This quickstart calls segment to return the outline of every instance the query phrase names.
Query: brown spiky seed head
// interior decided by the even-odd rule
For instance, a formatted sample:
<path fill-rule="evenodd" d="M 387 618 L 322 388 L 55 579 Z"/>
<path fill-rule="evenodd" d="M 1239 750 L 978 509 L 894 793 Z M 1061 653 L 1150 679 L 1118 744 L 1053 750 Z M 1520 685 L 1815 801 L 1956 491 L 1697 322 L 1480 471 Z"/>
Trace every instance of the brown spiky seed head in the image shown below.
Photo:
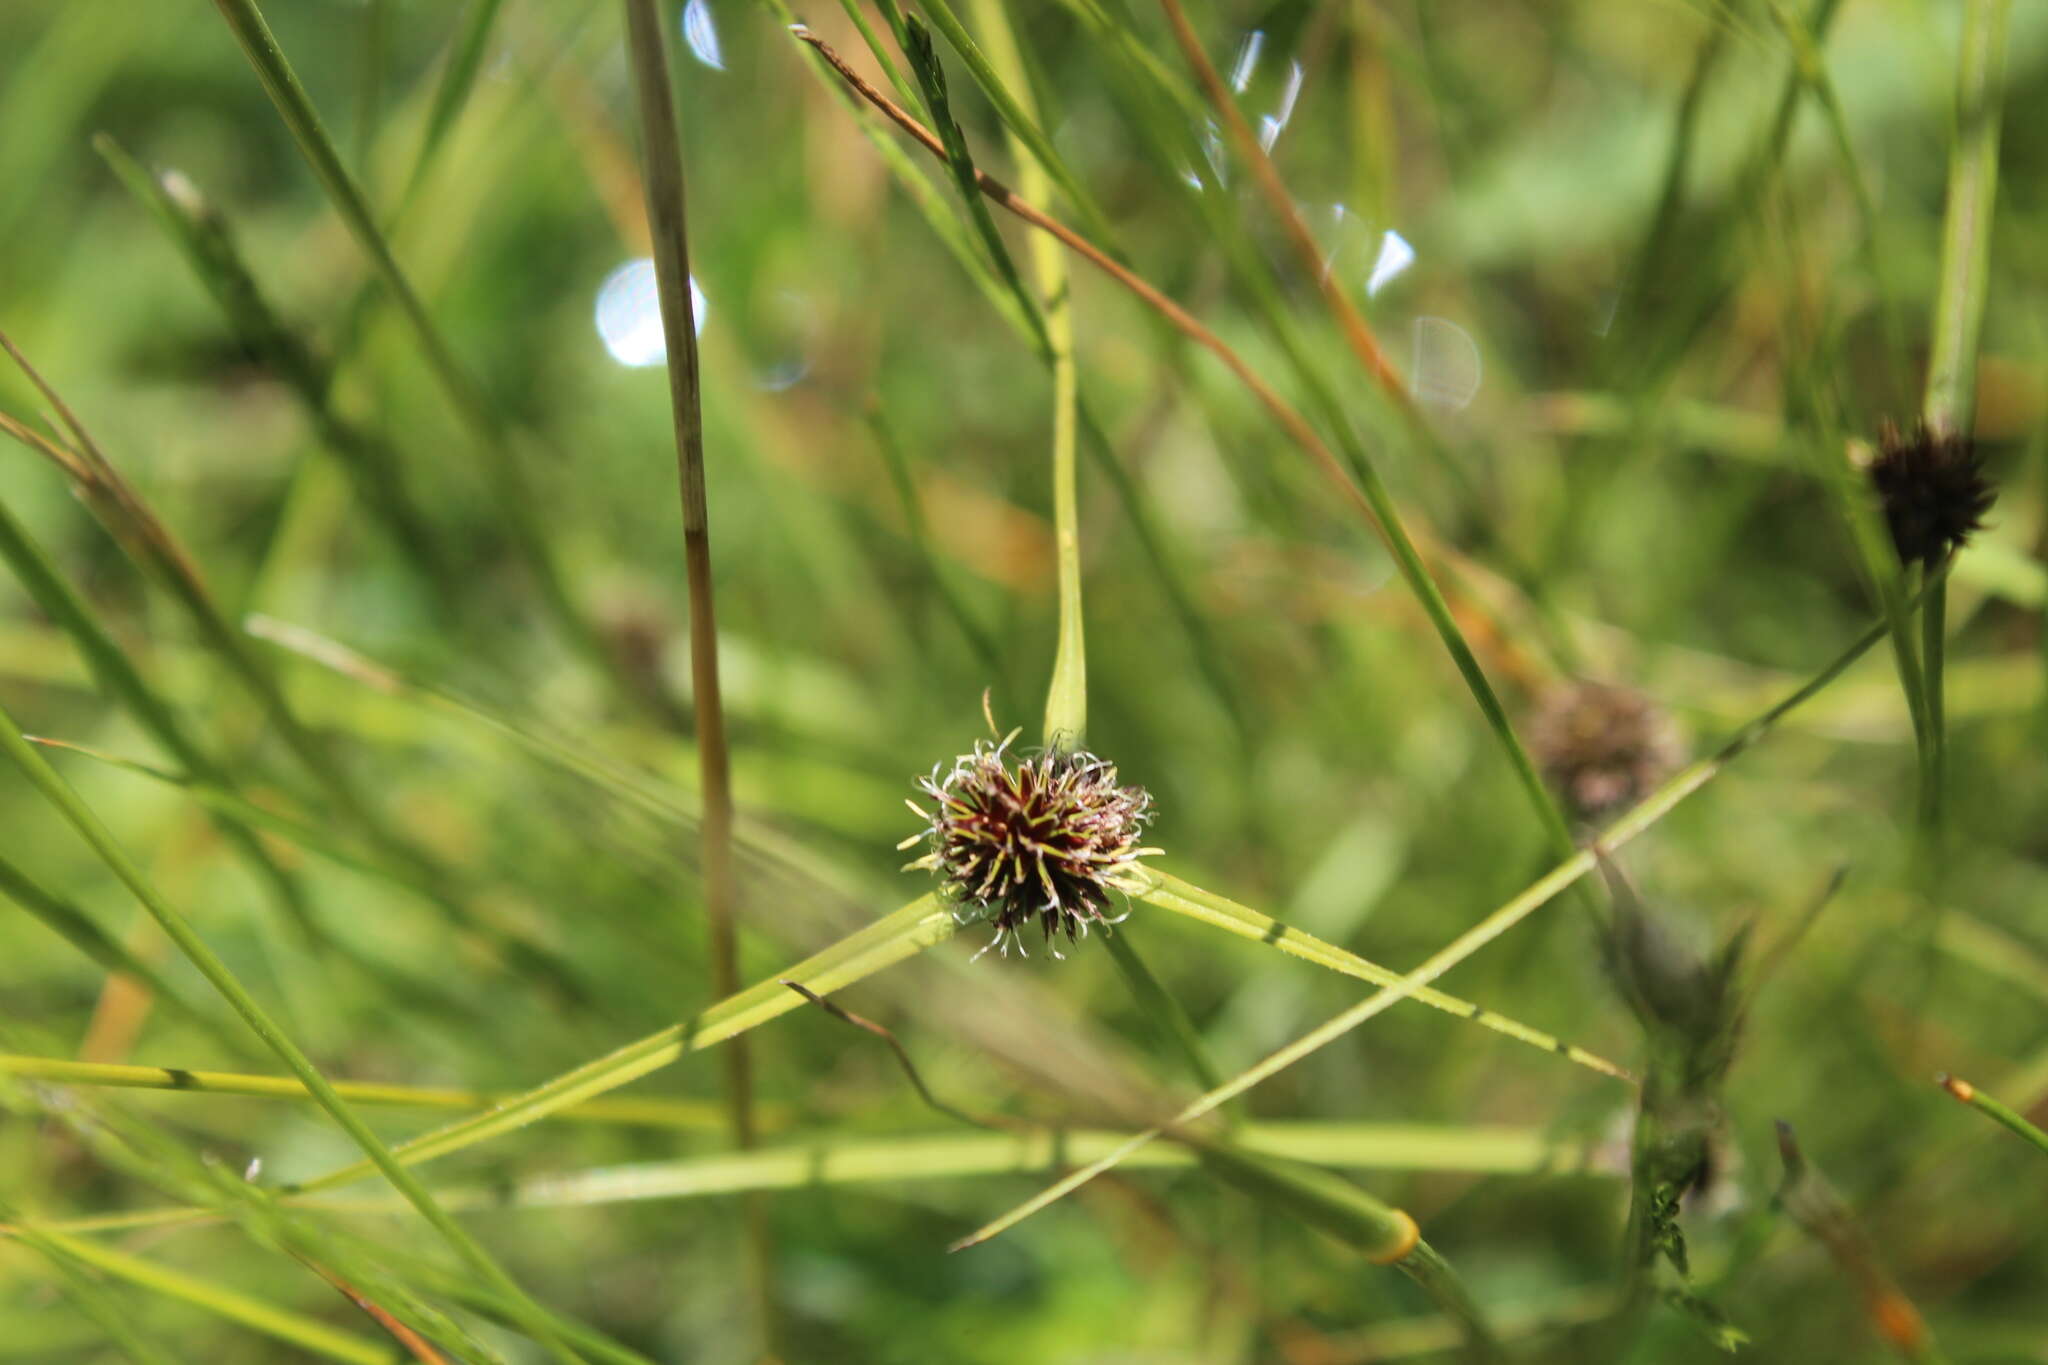
<path fill-rule="evenodd" d="M 1577 681 L 1555 688 L 1539 703 L 1528 729 L 1529 748 L 1549 782 L 1574 818 L 1592 822 L 1636 804 L 1677 767 L 1682 755 L 1674 727 L 1661 707 L 1649 697 L 1624 687 Z"/>
<path fill-rule="evenodd" d="M 1996 493 L 1983 471 L 1982 458 L 1969 435 L 1935 431 L 1922 422 L 1906 433 L 1888 422 L 1881 430 L 1879 454 L 1870 467 L 1870 477 L 1879 495 L 1895 550 L 1904 564 L 1936 565 L 1980 527 Z"/>
<path fill-rule="evenodd" d="M 927 830 L 904 841 L 903 848 L 925 841 L 929 851 L 907 866 L 928 869 L 943 878 L 945 892 L 959 917 L 988 921 L 996 927 L 991 946 L 1023 948 L 1020 932 L 1036 919 L 1048 943 L 1060 932 L 1070 943 L 1092 925 L 1115 922 L 1107 912 L 1112 890 L 1129 893 L 1145 889 L 1138 860 L 1159 850 L 1139 846 L 1151 813 L 1151 796 L 1141 787 L 1119 785 L 1116 766 L 1086 751 L 1047 751 L 1020 757 L 1010 753 L 1015 731 L 1000 742 L 979 741 L 942 776 L 937 768 L 916 783 L 934 807 L 928 812 L 913 801 L 910 808 L 927 821 Z"/>

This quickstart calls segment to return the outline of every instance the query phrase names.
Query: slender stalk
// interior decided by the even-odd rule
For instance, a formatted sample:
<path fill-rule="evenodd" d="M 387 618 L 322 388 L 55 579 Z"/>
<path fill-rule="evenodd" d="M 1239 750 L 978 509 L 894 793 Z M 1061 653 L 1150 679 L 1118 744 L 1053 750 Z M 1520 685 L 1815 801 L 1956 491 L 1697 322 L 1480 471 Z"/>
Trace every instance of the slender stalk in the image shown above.
<path fill-rule="evenodd" d="M 693 715 L 703 806 L 699 849 L 709 924 L 712 985 L 715 998 L 731 997 L 739 988 L 734 918 L 736 898 L 730 765 L 721 695 L 704 469 L 700 370 L 690 278 L 685 183 L 661 17 L 657 0 L 625 0 L 629 55 L 640 118 L 647 214 L 660 296 L 678 466 L 689 612 Z M 774 1355 L 776 1337 L 773 1262 L 765 1203 L 751 1198 L 747 1206 L 747 1235 L 753 1289 L 766 1355 Z M 757 1142 L 749 1052 L 744 1038 L 736 1038 L 725 1054 L 725 1079 L 734 1144 L 744 1151 Z"/>
<path fill-rule="evenodd" d="M 1979 1090 L 1969 1082 L 1945 1073 L 1937 1077 L 1937 1083 L 1958 1101 L 1976 1109 L 2042 1151 L 2048 1152 L 2048 1135 L 2015 1110 Z"/>
<path fill-rule="evenodd" d="M 954 1244 L 955 1251 L 988 1240 L 1117 1165 L 1126 1156 L 1162 1136 L 1169 1128 L 1178 1130 L 1342 1036 L 1471 956 L 1592 870 L 1600 861 L 1648 829 L 1770 731 L 1778 720 L 1823 689 L 1887 634 L 1885 626 L 1872 627 L 1815 677 L 1737 731 L 1716 751 L 1686 768 L 1605 829 L 1597 839 L 1453 940 L 1395 985 L 1386 987 L 1193 1102 L 1165 1124 L 1140 1132 L 1109 1155 L 1077 1171 Z"/>
<path fill-rule="evenodd" d="M 48 1226 L 23 1223 L 19 1234 L 53 1257 L 61 1257 L 160 1294 L 189 1303 L 303 1351 L 351 1365 L 399 1365 L 408 1355 L 389 1345 L 335 1329 L 315 1319 L 278 1308 L 265 1301 Z"/>
<path fill-rule="evenodd" d="M 1240 159 L 1251 168 L 1257 184 L 1306 277 L 1315 280 L 1351 350 L 1399 411 L 1414 417 L 1412 397 L 1379 342 L 1342 287 L 1310 233 L 1276 167 L 1208 57 L 1179 0 L 1159 0 L 1176 41 Z"/>
<path fill-rule="evenodd" d="M 1932 345 L 1922 409 L 1922 418 L 1937 435 L 1968 435 L 1975 421 L 1978 346 L 1988 289 L 1991 233 L 1997 188 L 2009 0 L 1969 0 L 1958 61 L 1955 141 L 1950 162 Z M 1944 815 L 1947 751 L 1941 680 L 1944 661 L 1946 580 L 1932 581 L 1923 609 L 1923 642 L 1930 749 L 1921 813 L 1927 828 L 1938 830 Z"/>
<path fill-rule="evenodd" d="M 301 1100 L 314 1098 L 302 1081 L 293 1077 L 189 1070 L 184 1068 L 100 1063 L 0 1053 L 0 1075 L 64 1084 Z M 724 1121 L 714 1106 L 690 1101 L 642 1097 L 616 1097 L 587 1101 L 551 1115 L 562 1120 L 700 1131 L 718 1127 Z M 513 1098 L 506 1094 L 335 1080 L 334 1092 L 353 1104 L 405 1108 L 486 1110 Z"/>
<path fill-rule="evenodd" d="M 573 1362 L 579 1358 L 561 1343 L 538 1308 L 478 1242 L 440 1208 L 426 1188 L 392 1154 L 175 908 L 162 898 L 106 828 L 48 762 L 23 736 L 12 715 L 0 706 L 0 747 L 139 901 L 155 922 L 253 1031 L 276 1054 L 386 1178 L 472 1269 L 521 1306 L 523 1326 L 560 1361 Z"/>
<path fill-rule="evenodd" d="M 482 462 L 494 502 L 551 612 L 568 641 L 614 678 L 618 675 L 612 655 L 570 593 L 538 514 L 539 500 L 516 456 L 514 435 L 482 387 L 449 346 L 396 259 L 359 186 L 345 166 L 310 99 L 254 0 L 216 0 L 217 6 L 334 207 L 386 285 L 427 360 L 429 368 L 472 434 L 471 446 Z"/>
<path fill-rule="evenodd" d="M 1193 341 L 1210 351 L 1241 381 L 1289 436 L 1362 512 L 1380 538 L 1435 629 L 1529 797 L 1555 850 L 1561 854 L 1573 848 L 1571 833 L 1509 722 L 1504 708 L 1404 526 L 1389 492 L 1353 438 L 1344 442 L 1346 460 L 1340 461 L 1301 414 L 1283 400 L 1238 354 L 1197 319 L 1108 254 L 983 171 L 975 171 L 974 182 L 983 195 L 1011 213 L 1052 236 L 1117 281 Z M 837 53 L 803 25 L 795 25 L 792 34 L 809 45 L 853 88 L 935 156 L 950 159 L 942 140 L 849 67 Z"/>

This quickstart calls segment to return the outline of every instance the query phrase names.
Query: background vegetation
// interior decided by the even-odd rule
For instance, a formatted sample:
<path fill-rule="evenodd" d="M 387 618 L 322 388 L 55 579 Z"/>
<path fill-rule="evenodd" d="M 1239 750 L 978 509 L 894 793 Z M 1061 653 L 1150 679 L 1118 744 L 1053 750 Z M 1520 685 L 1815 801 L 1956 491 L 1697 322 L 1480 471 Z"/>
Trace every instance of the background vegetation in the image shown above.
<path fill-rule="evenodd" d="M 287 1073 L 131 891 L 174 910 L 327 1079 L 414 1088 L 352 1109 L 393 1144 L 677 1024 L 713 1004 L 671 407 L 655 340 L 650 256 L 639 113 L 616 5 L 278 0 L 266 15 L 362 204 L 313 169 L 236 37 L 249 7 L 28 0 L 0 11 L 0 325 L 96 440 L 111 475 L 22 371 L 0 372 L 0 405 L 28 435 L 1 452 L 0 696 L 6 726 L 97 751 L 18 750 L 0 798 L 0 1357 L 28 1360 L 756 1359 L 765 1289 L 782 1358 L 802 1362 L 1357 1361 L 1486 1353 L 1428 1293 L 1326 1235 L 1331 1186 L 1301 1204 L 1170 1142 L 974 1249 L 946 1250 L 1104 1144 L 1043 1134 L 1156 1122 L 1192 1095 L 1182 1009 L 1215 1076 L 1233 1076 L 1367 996 L 1357 980 L 1144 902 L 1119 931 L 1178 1007 L 1134 994 L 1098 934 L 1062 960 L 972 957 L 985 929 L 852 980 L 833 999 L 892 1030 L 941 1108 L 921 1100 L 887 1044 L 774 985 L 794 964 L 933 888 L 899 869 L 909 781 L 998 724 L 1035 741 L 1060 629 L 1052 453 L 1078 451 L 1088 742 L 1155 797 L 1157 866 L 1372 961 L 1406 971 L 1545 874 L 1563 853 L 1369 520 L 1231 372 L 1078 257 L 1034 257 L 1022 226 L 970 215 L 948 170 L 856 102 L 765 3 L 663 5 L 701 306 L 705 475 L 739 839 L 738 955 L 750 1049 L 762 1155 L 734 1157 L 718 1059 L 696 1057 L 418 1168 L 451 1242 L 372 1177 L 311 1208 L 283 1196 L 362 1153 L 318 1105 L 189 1073 Z M 2046 1156 L 1929 1083 L 1953 1071 L 2022 1112 L 2048 1104 L 2048 801 L 2042 415 L 2048 394 L 2048 10 L 2036 4 L 1713 0 L 1191 5 L 1192 25 L 1393 377 L 1369 374 L 1160 13 L 1134 0 L 922 7 L 970 154 L 1189 309 L 1344 457 L 1368 456 L 1516 725 L 1569 679 L 1624 684 L 1667 707 L 1697 757 L 1818 673 L 1909 594 L 1850 461 L 1946 397 L 2002 491 L 1987 528 L 1948 573 L 1944 649 L 1912 628 L 1853 665 L 1614 857 L 1633 894 L 1589 878 L 1440 984 L 1651 1078 L 1640 1141 L 1635 1086 L 1412 1002 L 1397 1005 L 1235 1100 L 1233 1142 L 1306 1160 L 1419 1221 L 1512 1356 L 1563 1361 L 1715 1359 L 1724 1316 L 1758 1360 L 2048 1361 Z M 886 82 L 848 12 L 869 26 L 928 123 L 931 85 L 890 35 L 891 4 L 803 15 L 859 71 Z M 1670 1257 L 1655 1143 L 1696 1141 L 1713 1157 L 1681 1214 L 1690 1290 Z M 1689 968 L 1747 929 L 1732 995 Z M 91 1219 L 171 1206 L 211 1210 L 206 1222 L 109 1226 Z M 1055 380 L 1065 346 L 1045 288 L 1068 300 L 1078 410 Z M 1635 897 L 1657 948 L 1629 957 Z M 1643 981 L 1668 967 L 1681 1023 Z"/>

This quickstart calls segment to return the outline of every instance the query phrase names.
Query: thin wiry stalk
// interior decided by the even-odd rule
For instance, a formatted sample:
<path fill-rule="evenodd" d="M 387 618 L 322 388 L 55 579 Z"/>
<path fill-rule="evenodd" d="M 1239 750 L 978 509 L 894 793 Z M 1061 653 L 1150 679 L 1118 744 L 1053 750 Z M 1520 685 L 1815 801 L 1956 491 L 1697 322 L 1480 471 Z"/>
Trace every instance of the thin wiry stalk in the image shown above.
<path fill-rule="evenodd" d="M 1600 860 L 1644 832 L 1770 731 L 1777 721 L 1824 688 L 1886 635 L 1884 626 L 1872 627 L 1814 678 L 1737 731 L 1718 750 L 1686 768 L 1605 829 L 1597 839 L 1462 934 L 1395 985 L 1383 989 L 1261 1061 L 1182 1110 L 1166 1124 L 1139 1133 L 1110 1155 L 1076 1172 L 954 1244 L 956 1250 L 988 1240 L 1108 1170 L 1167 1131 L 1189 1124 L 1352 1030 L 1475 953 L 1593 869 Z"/>
<path fill-rule="evenodd" d="M 660 10 L 654 0 L 624 0 L 629 56 L 640 117 L 647 215 L 659 290 L 677 455 L 687 582 L 693 713 L 703 804 L 699 859 L 709 921 L 712 986 L 716 998 L 731 997 L 739 988 L 734 920 L 736 904 L 730 764 L 721 695 L 705 484 L 699 359 L 690 278 L 685 183 Z M 747 1203 L 747 1231 L 752 1285 L 766 1354 L 773 1356 L 777 1339 L 772 1251 L 765 1204 L 756 1197 Z M 752 1072 L 745 1038 L 735 1038 L 725 1057 L 725 1077 L 734 1144 L 744 1151 L 756 1143 Z"/>
<path fill-rule="evenodd" d="M 120 703 L 143 729 L 192 777 L 232 790 L 233 783 L 224 769 L 192 738 L 173 708 L 150 686 L 134 663 L 99 621 L 89 605 L 65 579 L 7 505 L 0 500 L 0 553 L 41 610 L 70 637 L 98 687 L 111 699 Z M 300 932 L 315 942 L 322 937 L 306 894 L 295 877 L 276 861 L 251 827 L 237 819 L 216 814 L 214 822 Z"/>
<path fill-rule="evenodd" d="M 1307 278 L 1315 280 L 1349 346 L 1373 379 L 1399 410 L 1412 415 L 1413 403 L 1405 385 L 1370 328 L 1350 300 L 1306 226 L 1277 169 L 1210 60 L 1178 0 L 1161 0 L 1161 6 L 1180 48 L 1239 156 L 1248 166 Z"/>
<path fill-rule="evenodd" d="M 2015 1110 L 1981 1091 L 1969 1082 L 1945 1073 L 1937 1077 L 1937 1083 L 1955 1099 L 1977 1110 L 2008 1129 L 2038 1149 L 2048 1153 L 2048 1135 Z"/>
<path fill-rule="evenodd" d="M 1304 274 L 1315 281 L 1356 358 L 1425 445 L 1434 443 L 1410 394 L 1367 323 L 1358 312 L 1311 235 L 1279 171 L 1209 59 L 1178 0 L 1160 0 L 1184 56 L 1202 86 L 1241 159 L 1248 163 L 1273 216 L 1277 218 Z M 1454 623 L 1447 629 L 1438 627 L 1536 809 L 1555 851 L 1568 854 L 1573 846 L 1569 828 L 1474 659 L 1467 671 L 1462 639 Z M 1398 563 L 1435 623 L 1442 599 L 1372 468 L 1355 452 L 1346 452 L 1389 535 Z M 1548 614 L 1547 598 L 1532 578 L 1537 604 Z"/>
<path fill-rule="evenodd" d="M 1057 239 L 1111 277 L 1168 320 L 1178 330 L 1216 356 L 1247 387 L 1288 435 L 1361 511 L 1380 538 L 1435 629 L 1534 806 L 1551 842 L 1561 854 L 1572 847 L 1570 831 L 1515 733 L 1504 708 L 1402 522 L 1390 494 L 1354 442 L 1345 443 L 1348 462 L 1340 461 L 1305 419 L 1247 365 L 1239 355 L 1201 322 L 1101 249 L 985 173 L 975 171 L 975 186 L 994 203 Z M 936 156 L 949 156 L 941 139 L 851 69 L 831 47 L 802 25 L 795 25 L 792 34 L 811 46 L 849 85 Z"/>
<path fill-rule="evenodd" d="M 516 437 L 481 386 L 450 347 L 398 263 L 360 188 L 348 171 L 297 76 L 254 0 L 216 0 L 217 6 L 331 202 L 387 286 L 426 357 L 430 369 L 473 435 L 470 444 L 482 462 L 496 507 L 564 636 L 598 666 L 617 676 L 612 655 L 570 593 L 538 514 L 540 502 L 515 454 Z"/>
<path fill-rule="evenodd" d="M 0 430 L 51 458 L 69 476 L 79 496 L 127 555 L 178 603 L 206 648 L 216 654 L 254 700 L 282 741 L 345 818 L 384 856 L 407 869 L 445 919 L 487 936 L 494 945 L 574 998 L 581 992 L 560 964 L 518 931 L 478 922 L 438 859 L 392 826 L 331 747 L 298 717 L 274 675 L 250 647 L 247 637 L 227 622 L 195 560 L 110 461 L 74 412 L 2 331 L 0 344 L 56 413 L 73 444 L 68 447 L 0 413 Z"/>
<path fill-rule="evenodd" d="M 536 1305 L 475 1239 L 441 1209 L 427 1190 L 393 1155 L 182 916 L 156 890 L 92 812 L 21 733 L 12 715 L 0 706 L 0 747 L 136 898 L 163 931 L 267 1047 L 277 1055 L 383 1175 L 473 1270 L 523 1307 L 525 1328 L 560 1361 L 575 1362 L 579 1358 L 558 1340 Z"/>
<path fill-rule="evenodd" d="M 2004 95 L 2005 43 L 2010 0 L 1970 0 L 1958 62 L 1955 144 L 1951 155 L 1931 353 L 1922 408 L 1922 417 L 1935 433 L 1968 435 L 1974 425 L 1978 345 L 1989 282 L 1990 242 L 1998 179 L 1998 153 Z M 1928 779 L 1924 786 L 1923 817 L 1929 828 L 1938 828 L 1943 816 L 1948 746 L 1940 685 L 1945 658 L 1945 579 L 1932 583 L 1923 610 L 1923 640 L 1930 747 Z"/>

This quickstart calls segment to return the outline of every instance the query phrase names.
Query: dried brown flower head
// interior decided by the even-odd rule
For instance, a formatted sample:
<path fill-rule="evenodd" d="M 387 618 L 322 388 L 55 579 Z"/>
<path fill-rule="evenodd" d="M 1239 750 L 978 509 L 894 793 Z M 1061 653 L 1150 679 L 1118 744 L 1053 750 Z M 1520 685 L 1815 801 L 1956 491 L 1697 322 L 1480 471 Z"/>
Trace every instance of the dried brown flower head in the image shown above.
<path fill-rule="evenodd" d="M 1996 494 L 1982 469 L 1982 458 L 1969 435 L 1938 432 L 1919 422 L 1909 433 L 1888 422 L 1881 430 L 1879 454 L 1869 469 L 1870 479 L 1879 493 L 1891 538 L 1902 563 L 1936 565 L 1978 529 Z"/>
<path fill-rule="evenodd" d="M 1143 788 L 1118 785 L 1116 766 L 1085 751 L 1048 751 L 1013 759 L 1009 751 L 1018 731 L 998 742 L 980 741 L 941 778 L 938 767 L 916 783 L 934 804 L 931 811 L 907 802 L 929 827 L 898 846 L 928 842 L 929 850 L 907 867 L 928 869 L 941 876 L 957 916 L 992 922 L 996 932 L 988 947 L 1023 949 L 1022 930 L 1036 918 L 1049 945 L 1058 931 L 1071 943 L 1094 923 L 1116 923 L 1106 912 L 1110 891 L 1142 891 L 1138 859 L 1160 851 L 1138 844 L 1150 816 L 1151 797 Z"/>
<path fill-rule="evenodd" d="M 1682 756 L 1675 730 L 1665 712 L 1651 699 L 1627 688 L 1579 681 L 1558 687 L 1541 700 L 1529 724 L 1528 737 L 1530 752 L 1570 813 L 1579 820 L 1595 821 L 1635 804 L 1678 766 Z"/>

